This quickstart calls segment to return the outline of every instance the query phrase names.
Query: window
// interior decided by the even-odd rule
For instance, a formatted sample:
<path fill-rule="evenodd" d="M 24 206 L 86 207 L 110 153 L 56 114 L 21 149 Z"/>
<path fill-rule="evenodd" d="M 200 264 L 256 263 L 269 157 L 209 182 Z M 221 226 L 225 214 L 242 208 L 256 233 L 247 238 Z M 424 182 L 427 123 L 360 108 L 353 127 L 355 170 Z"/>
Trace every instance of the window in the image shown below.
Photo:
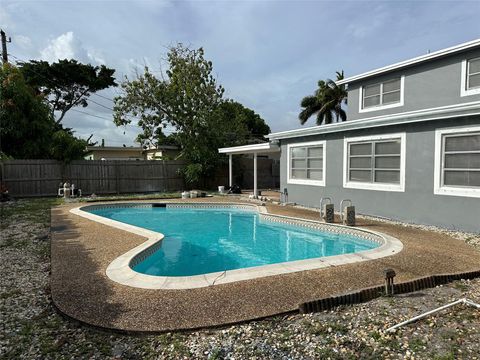
<path fill-rule="evenodd" d="M 405 146 L 405 133 L 353 138 L 346 138 L 344 141 L 344 187 L 364 189 L 394 191 L 404 191 Z"/>
<path fill-rule="evenodd" d="M 480 197 L 480 126 L 475 127 L 437 130 L 436 136 L 435 188 L 435 194 L 469 196 Z"/>
<path fill-rule="evenodd" d="M 403 105 L 403 98 L 404 76 L 398 78 L 375 84 L 367 85 L 360 88 L 360 103 L 359 112 L 363 112 L 372 111 L 394 107 L 401 106 Z"/>
<path fill-rule="evenodd" d="M 477 94 L 480 94 L 480 58 L 473 58 L 475 59 L 464 60 L 462 63 L 462 80 L 461 96 L 465 96 Z"/>
<path fill-rule="evenodd" d="M 292 144 L 288 145 L 288 177 L 287 182 L 294 184 L 302 184 L 324 186 L 325 184 L 325 141 L 319 141 L 315 142 Z"/>

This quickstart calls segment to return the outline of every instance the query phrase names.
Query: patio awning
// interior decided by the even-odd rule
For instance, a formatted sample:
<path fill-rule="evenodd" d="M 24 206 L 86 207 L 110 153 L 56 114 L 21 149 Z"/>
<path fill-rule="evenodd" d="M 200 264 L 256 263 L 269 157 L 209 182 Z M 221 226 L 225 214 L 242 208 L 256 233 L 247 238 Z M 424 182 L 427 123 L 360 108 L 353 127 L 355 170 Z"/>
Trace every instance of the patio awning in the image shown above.
<path fill-rule="evenodd" d="M 257 144 L 232 147 L 218 149 L 218 152 L 229 155 L 229 186 L 231 187 L 233 184 L 232 156 L 232 155 L 247 154 L 253 154 L 254 168 L 254 196 L 257 197 L 258 195 L 257 182 L 257 155 L 260 154 L 276 153 L 280 152 L 280 148 L 277 144 L 269 142 Z"/>
<path fill-rule="evenodd" d="M 269 142 L 257 144 L 250 145 L 238 146 L 234 147 L 222 148 L 218 149 L 219 153 L 232 154 L 253 154 L 258 153 L 256 154 L 269 153 L 280 152 L 280 147 L 276 144 Z"/>

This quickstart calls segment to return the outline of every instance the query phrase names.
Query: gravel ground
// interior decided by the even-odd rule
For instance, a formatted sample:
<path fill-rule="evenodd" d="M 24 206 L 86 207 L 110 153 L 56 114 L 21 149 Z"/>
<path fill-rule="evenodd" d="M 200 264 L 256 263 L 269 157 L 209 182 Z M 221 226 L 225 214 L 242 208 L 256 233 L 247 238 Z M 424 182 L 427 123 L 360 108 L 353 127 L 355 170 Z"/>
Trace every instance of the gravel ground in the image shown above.
<path fill-rule="evenodd" d="M 49 294 L 49 208 L 57 202 L 53 199 L 20 200 L 1 205 L 0 252 L 0 358 L 13 359 L 75 358 L 170 359 L 188 358 L 231 359 L 255 358 L 296 359 L 402 359 L 480 359 L 480 310 L 460 305 L 402 328 L 394 334 L 385 333 L 386 328 L 413 316 L 463 297 L 480 303 L 480 280 L 462 281 L 415 293 L 387 298 L 381 298 L 368 303 L 315 314 L 278 317 L 228 327 L 185 333 L 172 333 L 144 336 L 132 336 L 113 334 L 92 329 L 62 318 L 53 308 Z M 463 239 L 480 249 L 480 235 L 450 232 L 451 235 Z M 431 231 L 443 231 L 431 227 Z"/>

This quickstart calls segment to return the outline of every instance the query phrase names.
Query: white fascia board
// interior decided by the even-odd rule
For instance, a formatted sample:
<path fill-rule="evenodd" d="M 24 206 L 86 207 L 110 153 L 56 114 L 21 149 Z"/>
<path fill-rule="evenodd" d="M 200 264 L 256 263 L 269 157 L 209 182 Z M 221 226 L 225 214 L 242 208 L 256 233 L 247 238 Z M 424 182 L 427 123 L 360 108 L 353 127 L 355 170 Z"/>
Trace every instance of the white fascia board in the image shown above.
<path fill-rule="evenodd" d="M 379 68 L 354 76 L 346 78 L 342 80 L 336 81 L 336 85 L 340 85 L 349 83 L 391 71 L 400 69 L 409 66 L 423 62 L 429 61 L 440 57 L 448 55 L 480 46 L 480 39 L 476 39 L 471 41 L 457 45 L 444 49 L 403 61 Z"/>
<path fill-rule="evenodd" d="M 104 146 L 106 147 L 96 146 L 87 146 L 87 151 L 91 151 L 89 152 L 96 151 L 123 151 L 127 150 L 134 151 L 141 151 L 145 150 L 141 147 L 110 147 Z"/>
<path fill-rule="evenodd" d="M 248 145 L 232 147 L 224 148 L 219 148 L 218 151 L 219 153 L 230 154 L 237 154 L 260 153 L 266 153 L 279 152 L 280 150 L 279 146 L 274 144 L 268 143 L 264 143 L 260 144 Z"/>
<path fill-rule="evenodd" d="M 266 137 L 272 140 L 291 138 L 331 133 L 377 127 L 418 122 L 422 122 L 457 117 L 476 115 L 480 115 L 480 101 L 467 103 L 445 106 L 435 108 L 406 112 L 383 116 L 379 116 L 336 123 L 286 131 L 268 134 Z"/>

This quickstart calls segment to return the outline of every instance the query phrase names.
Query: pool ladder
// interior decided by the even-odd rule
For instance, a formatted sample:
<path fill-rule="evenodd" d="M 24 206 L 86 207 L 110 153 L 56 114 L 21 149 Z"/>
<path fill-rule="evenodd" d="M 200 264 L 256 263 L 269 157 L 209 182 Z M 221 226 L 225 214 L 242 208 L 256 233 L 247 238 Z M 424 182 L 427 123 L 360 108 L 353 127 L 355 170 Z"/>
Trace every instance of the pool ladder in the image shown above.
<path fill-rule="evenodd" d="M 356 217 L 355 212 L 355 207 L 350 199 L 343 199 L 340 203 L 340 216 L 341 222 L 345 225 L 351 226 L 355 226 Z M 334 205 L 330 197 L 322 197 L 320 200 L 320 208 L 319 213 L 321 219 L 328 223 L 334 223 Z M 345 206 L 346 202 L 348 204 Z"/>
<path fill-rule="evenodd" d="M 334 221 L 334 205 L 331 198 L 329 197 L 322 197 L 320 200 L 320 218 L 324 220 L 325 222 L 329 223 L 333 223 Z"/>

